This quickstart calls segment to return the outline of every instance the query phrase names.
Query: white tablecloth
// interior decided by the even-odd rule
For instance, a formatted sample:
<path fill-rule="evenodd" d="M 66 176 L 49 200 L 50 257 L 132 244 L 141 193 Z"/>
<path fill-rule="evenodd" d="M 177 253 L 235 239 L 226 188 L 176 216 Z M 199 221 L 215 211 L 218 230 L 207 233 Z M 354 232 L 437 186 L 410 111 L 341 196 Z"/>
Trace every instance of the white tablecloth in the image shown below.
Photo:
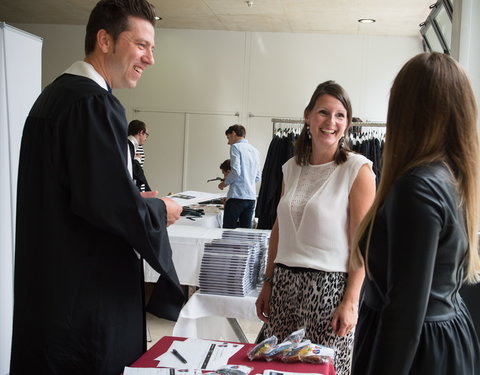
<path fill-rule="evenodd" d="M 200 217 L 189 216 L 189 215 L 185 216 L 181 216 L 175 223 L 172 227 L 180 225 L 196 226 L 200 227 L 213 228 L 221 228 L 223 224 L 223 210 L 217 213 L 207 213 Z"/>
<path fill-rule="evenodd" d="M 204 250 L 204 244 L 216 238 L 222 238 L 222 228 L 210 228 L 202 226 L 182 225 L 174 224 L 168 228 L 169 237 L 172 250 L 172 258 L 180 283 L 183 285 L 199 286 L 198 278 Z M 146 282 L 157 282 L 159 274 L 154 270 L 144 261 L 144 278 Z"/>
<path fill-rule="evenodd" d="M 223 228 L 202 227 L 202 222 L 191 222 L 195 225 L 187 225 L 183 221 L 180 225 L 176 223 L 168 227 L 168 231 L 172 252 L 172 259 L 181 285 L 199 286 L 199 276 L 200 268 L 204 251 L 204 244 L 218 238 L 222 237 Z M 153 283 L 158 280 L 159 274 L 148 265 L 148 263 L 144 262 L 144 281 Z M 237 228 L 236 231 L 251 232 L 264 232 L 269 236 L 271 230 L 259 230 L 253 229 Z"/>
<path fill-rule="evenodd" d="M 207 339 L 233 341 L 238 341 L 238 336 L 226 318 L 238 318 L 251 320 L 260 322 L 256 314 L 255 302 L 259 291 L 255 291 L 245 297 L 238 297 L 215 295 L 204 294 L 197 292 L 192 295 L 181 311 L 173 330 L 173 336 Z"/>

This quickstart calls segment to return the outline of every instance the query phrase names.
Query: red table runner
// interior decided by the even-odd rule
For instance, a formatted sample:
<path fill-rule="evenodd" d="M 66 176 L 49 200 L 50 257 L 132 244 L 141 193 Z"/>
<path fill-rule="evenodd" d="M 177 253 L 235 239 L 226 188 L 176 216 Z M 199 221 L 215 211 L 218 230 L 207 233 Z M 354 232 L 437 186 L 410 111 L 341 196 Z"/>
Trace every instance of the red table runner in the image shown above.
<path fill-rule="evenodd" d="M 245 346 L 231 357 L 228 363 L 230 364 L 243 365 L 253 367 L 252 374 L 261 374 L 265 370 L 269 369 L 281 372 L 314 373 L 326 375 L 335 375 L 335 371 L 333 366 L 329 364 L 288 363 L 284 363 L 279 361 L 273 361 L 269 362 L 263 361 L 250 361 L 247 356 L 247 351 L 256 344 L 250 344 L 240 343 Z M 162 338 L 129 367 L 157 367 L 158 363 L 159 362 L 154 359 L 166 352 L 174 340 L 182 341 L 186 339 L 182 337 L 166 336 Z"/>

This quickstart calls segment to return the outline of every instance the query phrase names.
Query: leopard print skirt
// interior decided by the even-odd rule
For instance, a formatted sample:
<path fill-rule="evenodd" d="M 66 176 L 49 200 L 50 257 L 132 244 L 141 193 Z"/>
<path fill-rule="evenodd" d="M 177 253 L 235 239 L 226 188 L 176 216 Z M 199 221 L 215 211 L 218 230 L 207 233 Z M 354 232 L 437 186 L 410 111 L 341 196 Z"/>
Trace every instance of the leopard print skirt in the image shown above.
<path fill-rule="evenodd" d="M 341 301 L 346 287 L 347 274 L 340 272 L 326 272 L 314 270 L 294 269 L 288 267 L 277 265 L 274 274 L 274 284 L 270 304 L 270 313 L 269 322 L 263 328 L 263 337 L 277 336 L 279 341 L 283 341 L 290 333 L 303 327 L 305 328 L 305 339 L 309 339 L 314 343 L 330 347 L 336 349 L 335 362 L 336 375 L 349 375 L 351 371 L 351 361 L 354 338 L 354 330 L 342 337 L 338 336 L 333 332 L 330 324 L 333 313 Z"/>

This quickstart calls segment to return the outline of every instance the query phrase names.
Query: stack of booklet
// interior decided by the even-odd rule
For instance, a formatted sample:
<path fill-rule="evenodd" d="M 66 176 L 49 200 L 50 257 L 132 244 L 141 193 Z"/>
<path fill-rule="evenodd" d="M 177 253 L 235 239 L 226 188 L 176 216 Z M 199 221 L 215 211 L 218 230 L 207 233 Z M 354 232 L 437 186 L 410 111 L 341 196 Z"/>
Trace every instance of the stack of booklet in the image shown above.
<path fill-rule="evenodd" d="M 200 289 L 202 293 L 236 296 L 244 296 L 256 288 L 264 259 L 266 251 L 266 239 L 254 233 L 234 231 L 225 231 L 222 239 L 216 239 L 209 243 L 205 244 L 203 257 L 200 269 L 199 280 Z"/>
<path fill-rule="evenodd" d="M 246 232 L 229 230 L 227 231 L 223 231 L 222 238 L 234 239 L 238 241 L 253 241 L 259 246 L 257 255 L 255 258 L 253 273 L 253 278 L 252 282 L 256 285 L 262 282 L 262 275 L 264 274 L 266 265 L 266 255 L 267 255 L 269 236 L 264 232 Z"/>

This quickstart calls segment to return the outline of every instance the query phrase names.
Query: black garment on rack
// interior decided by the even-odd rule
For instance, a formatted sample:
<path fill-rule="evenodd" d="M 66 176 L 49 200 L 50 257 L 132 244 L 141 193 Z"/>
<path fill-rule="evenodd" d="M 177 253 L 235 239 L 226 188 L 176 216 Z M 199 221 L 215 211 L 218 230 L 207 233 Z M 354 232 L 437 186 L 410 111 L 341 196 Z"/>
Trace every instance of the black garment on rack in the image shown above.
<path fill-rule="evenodd" d="M 373 162 L 372 169 L 375 174 L 377 187 L 380 181 L 381 165 L 382 154 L 383 146 L 383 142 L 378 137 L 372 136 L 372 137 L 363 139 L 359 141 L 353 142 L 354 144 L 350 146 L 351 150 L 361 154 Z M 354 131 L 350 133 L 350 138 L 353 139 L 358 136 L 361 136 Z"/>
<path fill-rule="evenodd" d="M 280 199 L 283 179 L 282 166 L 285 162 L 293 156 L 294 152 L 294 141 L 296 137 L 292 131 L 284 136 L 279 136 L 275 135 L 270 143 L 262 173 L 262 178 L 255 212 L 258 219 L 257 229 L 271 229 L 276 219 L 276 211 L 278 203 Z"/>
<path fill-rule="evenodd" d="M 283 134 L 274 136 L 270 144 L 262 173 L 262 177 L 261 184 L 257 200 L 255 215 L 258 219 L 257 229 L 271 229 L 276 219 L 277 214 L 276 211 L 278 203 L 280 199 L 283 178 L 282 165 L 294 155 L 294 142 L 297 136 L 293 131 L 285 130 Z M 379 138 L 372 135 L 372 138 L 361 137 L 365 139 L 355 141 L 355 146 L 351 146 L 352 151 L 359 153 L 371 160 L 373 164 L 372 168 L 376 177 L 377 187 L 380 179 L 381 163 L 381 158 L 383 146 L 383 142 Z M 350 138 L 360 137 L 362 130 L 362 126 L 352 126 Z"/>

